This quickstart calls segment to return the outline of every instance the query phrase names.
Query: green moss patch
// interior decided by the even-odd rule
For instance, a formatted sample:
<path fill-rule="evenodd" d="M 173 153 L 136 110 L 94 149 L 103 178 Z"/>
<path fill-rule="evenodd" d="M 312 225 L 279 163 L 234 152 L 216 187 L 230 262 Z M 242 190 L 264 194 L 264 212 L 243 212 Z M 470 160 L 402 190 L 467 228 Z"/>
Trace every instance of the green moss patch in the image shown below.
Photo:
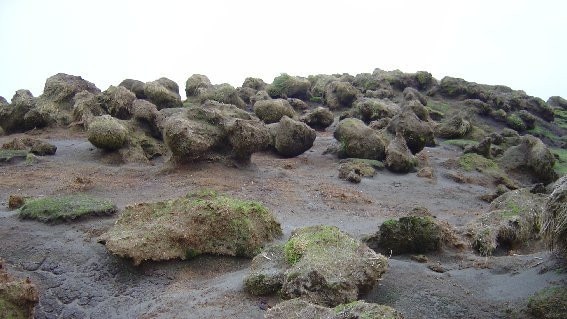
<path fill-rule="evenodd" d="M 567 173 L 567 149 L 553 148 L 551 150 L 554 155 L 555 155 L 557 159 L 555 163 L 553 169 L 557 172 L 559 176 L 566 175 Z"/>
<path fill-rule="evenodd" d="M 1 149 L 0 147 L 0 163 L 13 161 L 11 160 L 16 159 L 26 159 L 26 158 L 29 153 L 28 151 L 24 150 L 19 150 Z"/>
<path fill-rule="evenodd" d="M 499 168 L 497 163 L 490 159 L 488 159 L 478 154 L 472 153 L 462 155 L 458 160 L 458 165 L 464 170 L 469 172 L 474 170 L 482 172 L 489 170 L 498 170 Z"/>
<path fill-rule="evenodd" d="M 391 219 L 384 222 L 380 227 L 377 249 L 384 252 L 388 252 L 393 254 L 416 253 L 421 253 L 438 250 L 441 246 L 442 230 L 432 218 L 428 216 L 409 216 L 407 217 L 402 217 L 397 220 Z"/>
<path fill-rule="evenodd" d="M 132 258 L 135 264 L 148 260 L 188 259 L 203 254 L 208 254 L 251 257 L 258 253 L 265 243 L 281 235 L 281 227 L 272 214 L 259 202 L 243 200 L 223 195 L 210 191 L 201 191 L 179 198 L 162 202 L 137 204 L 126 208 L 119 218 L 114 227 L 100 237 L 100 241 L 106 244 L 107 249 L 120 256 Z"/>
<path fill-rule="evenodd" d="M 478 144 L 478 142 L 474 140 L 462 139 L 451 139 L 449 140 L 443 141 L 442 144 L 451 145 L 456 146 L 462 149 L 465 149 L 467 146 L 476 145 Z"/>
<path fill-rule="evenodd" d="M 19 217 L 25 219 L 35 219 L 43 222 L 64 221 L 74 220 L 82 217 L 108 215 L 115 213 L 117 209 L 113 203 L 107 200 L 104 200 L 84 194 L 77 195 L 67 195 L 47 197 L 35 199 L 26 200 L 25 204 L 19 209 Z"/>
<path fill-rule="evenodd" d="M 563 286 L 557 287 L 546 288 L 538 292 L 530 298 L 527 306 L 528 312 L 536 318 L 549 319 L 560 319 L 565 318 L 565 314 L 567 314 L 567 287 Z"/>
<path fill-rule="evenodd" d="M 567 130 L 567 110 L 562 109 L 558 108 L 555 108 L 554 111 L 554 123 L 560 127 Z"/>
<path fill-rule="evenodd" d="M 429 100 L 427 104 L 428 107 L 433 110 L 439 112 L 443 114 L 446 114 L 448 110 L 449 112 L 450 107 L 451 106 L 447 103 L 439 101 L 431 100 Z"/>

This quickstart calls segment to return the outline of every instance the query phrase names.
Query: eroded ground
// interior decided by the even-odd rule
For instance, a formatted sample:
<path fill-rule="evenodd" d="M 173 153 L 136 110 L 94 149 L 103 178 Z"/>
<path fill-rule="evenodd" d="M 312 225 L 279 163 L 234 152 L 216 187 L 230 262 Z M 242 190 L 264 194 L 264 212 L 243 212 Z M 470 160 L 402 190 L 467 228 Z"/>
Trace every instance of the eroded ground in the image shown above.
<path fill-rule="evenodd" d="M 242 198 L 260 201 L 273 211 L 282 224 L 285 239 L 297 227 L 321 224 L 334 225 L 359 238 L 374 233 L 385 219 L 404 215 L 416 207 L 426 207 L 439 219 L 461 228 L 489 206 L 477 197 L 493 191 L 494 186 L 481 181 L 461 184 L 445 177 L 447 160 L 458 156 L 459 151 L 446 146 L 425 149 L 426 158 L 434 169 L 434 179 L 420 178 L 414 173 L 400 175 L 381 170 L 374 178 L 366 178 L 358 185 L 338 179 L 337 158 L 323 153 L 334 140 L 331 133 L 319 132 L 313 148 L 296 158 L 284 159 L 269 153 L 254 154 L 251 165 L 243 167 L 228 162 L 202 163 L 180 167 L 158 160 L 151 164 L 118 164 L 112 156 L 94 148 L 81 133 L 64 130 L 51 130 L 34 133 L 59 147 L 56 155 L 29 162 L 21 161 L 0 166 L 0 198 L 3 202 L 0 208 L 0 257 L 6 260 L 12 274 L 22 277 L 29 276 L 40 290 L 40 303 L 36 310 L 36 318 L 263 318 L 263 312 L 258 305 L 259 299 L 244 293 L 242 281 L 251 260 L 206 256 L 187 261 L 147 263 L 135 268 L 131 262 L 110 255 L 103 245 L 97 243 L 96 238 L 115 221 L 115 217 L 86 219 L 75 223 L 48 225 L 39 222 L 18 220 L 15 211 L 9 211 L 6 202 L 10 194 L 34 196 L 84 192 L 112 200 L 121 208 L 133 203 L 162 200 L 177 197 L 199 188 L 210 188 Z M 463 252 L 453 251 L 429 255 L 429 264 L 421 264 L 404 255 L 390 258 L 388 271 L 381 282 L 364 299 L 393 306 L 410 318 L 474 318 L 525 317 L 521 310 L 531 295 L 540 289 L 566 280 L 565 272 L 558 271 L 557 261 L 547 252 L 497 257 L 479 257 L 467 249 Z M 447 272 L 437 273 L 427 266 L 438 264 Z M 2 137 L 0 144 L 7 141 L 9 137 Z M 274 296 L 268 303 L 278 302 Z"/>

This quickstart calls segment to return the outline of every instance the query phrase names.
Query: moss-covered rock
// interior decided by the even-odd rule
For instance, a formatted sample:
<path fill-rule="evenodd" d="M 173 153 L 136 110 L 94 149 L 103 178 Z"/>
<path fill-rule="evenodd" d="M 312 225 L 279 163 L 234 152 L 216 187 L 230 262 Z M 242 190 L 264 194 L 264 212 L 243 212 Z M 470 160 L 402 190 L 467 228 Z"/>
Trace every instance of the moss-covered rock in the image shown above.
<path fill-rule="evenodd" d="M 372 249 L 385 253 L 396 255 L 408 253 L 422 253 L 440 250 L 442 243 L 442 229 L 430 216 L 409 216 L 402 217 L 397 220 L 391 219 L 384 222 L 377 233 L 367 239 L 367 242 Z"/>
<path fill-rule="evenodd" d="M 466 154 L 469 153 L 473 153 L 478 154 L 484 157 L 489 158 L 491 157 L 491 147 L 493 139 L 493 138 L 489 136 L 476 143 L 472 143 L 464 146 L 464 151 L 462 151 Z"/>
<path fill-rule="evenodd" d="M 125 126 L 120 123 L 120 121 L 108 115 L 103 115 L 95 118 L 89 126 L 87 133 L 88 139 L 92 144 L 98 148 L 110 151 L 117 150 L 124 146 L 127 141 L 128 135 L 128 131 Z"/>
<path fill-rule="evenodd" d="M 264 100 L 271 100 L 271 98 L 268 93 L 264 90 L 260 90 L 255 93 L 255 95 L 250 97 L 250 104 L 253 106 L 256 102 Z"/>
<path fill-rule="evenodd" d="M 394 134 L 401 133 L 405 140 L 407 145 L 412 153 L 415 154 L 419 153 L 425 146 L 431 146 L 435 145 L 434 132 L 432 125 L 428 122 L 423 121 L 410 109 L 404 109 L 401 113 L 392 118 L 387 128 L 390 133 Z"/>
<path fill-rule="evenodd" d="M 104 216 L 113 214 L 117 211 L 117 207 L 110 201 L 101 199 L 84 194 L 79 194 L 75 195 L 71 195 L 53 196 L 34 199 L 27 199 L 24 204 L 19 210 L 18 216 L 23 219 L 33 219 L 45 222 L 68 221 L 75 220 L 83 217 L 94 216 Z"/>
<path fill-rule="evenodd" d="M 348 82 L 338 81 L 333 81 L 326 86 L 325 93 L 325 102 L 328 107 L 332 110 L 336 110 L 340 108 L 350 108 L 360 92 L 352 84 Z"/>
<path fill-rule="evenodd" d="M 218 126 L 205 121 L 194 120 L 186 117 L 177 116 L 168 118 L 164 121 L 164 141 L 169 149 L 170 149 L 175 160 L 183 162 L 201 159 L 210 152 L 221 142 L 224 137 L 224 131 Z"/>
<path fill-rule="evenodd" d="M 333 113 L 326 108 L 322 107 L 318 107 L 314 109 L 301 116 L 300 121 L 305 123 L 311 127 L 315 129 L 324 129 L 330 126 L 334 121 L 334 117 Z"/>
<path fill-rule="evenodd" d="M 567 100 L 564 98 L 560 96 L 552 96 L 547 100 L 547 104 L 553 107 L 560 108 L 567 110 Z"/>
<path fill-rule="evenodd" d="M 259 78 L 247 77 L 244 81 L 242 85 L 243 88 L 250 88 L 256 91 L 264 90 L 267 88 L 267 84 L 261 79 Z"/>
<path fill-rule="evenodd" d="M 266 88 L 267 93 L 273 98 L 297 98 L 305 100 L 309 98 L 309 90 L 311 85 L 308 79 L 303 78 L 289 75 L 284 73 L 274 78 L 273 82 Z"/>
<path fill-rule="evenodd" d="M 492 201 L 489 211 L 470 223 L 468 227 L 468 234 L 471 239 L 472 247 L 482 255 L 490 255 L 494 253 L 496 249 L 506 250 L 524 248 L 531 243 L 540 239 L 540 232 L 542 225 L 541 217 L 545 196 L 541 194 L 535 194 L 531 193 L 529 188 L 507 192 Z"/>
<path fill-rule="evenodd" d="M 314 98 L 315 97 L 323 98 L 325 94 L 326 88 L 331 82 L 336 81 L 339 79 L 333 75 L 319 74 L 317 75 L 312 75 L 308 77 L 309 82 L 310 80 L 311 86 L 311 94 Z"/>
<path fill-rule="evenodd" d="M 237 90 L 230 84 L 224 83 L 225 84 L 215 85 L 198 95 L 199 99 L 203 102 L 207 100 L 217 101 L 217 102 L 234 105 L 242 109 L 246 109 L 246 104 L 243 99 L 239 95 Z"/>
<path fill-rule="evenodd" d="M 173 108 L 182 106 L 181 98 L 178 92 L 175 92 L 163 84 L 164 81 L 156 80 L 157 81 L 148 82 L 144 84 L 144 92 L 150 102 L 157 106 L 158 109 L 167 108 Z"/>
<path fill-rule="evenodd" d="M 381 170 L 384 168 L 384 164 L 382 162 L 374 160 L 358 159 L 355 158 L 351 159 L 345 159 L 340 161 L 338 169 L 339 171 L 339 178 L 353 182 L 360 182 L 362 177 L 372 177 L 376 174 L 376 170 Z M 352 176 L 359 176 L 357 178 Z"/>
<path fill-rule="evenodd" d="M 519 132 L 524 132 L 527 128 L 526 124 L 524 122 L 521 117 L 517 115 L 519 114 L 512 113 L 514 114 L 509 114 L 506 118 L 506 124 L 511 128 Z"/>
<path fill-rule="evenodd" d="M 16 159 L 26 159 L 29 154 L 30 153 L 26 150 L 18 150 L 0 149 L 0 163 L 9 163 Z"/>
<path fill-rule="evenodd" d="M 412 87 L 406 87 L 403 91 L 403 97 L 406 102 L 413 101 L 417 101 L 423 105 L 426 106 L 428 101 L 426 97 L 420 92 L 416 89 Z"/>
<path fill-rule="evenodd" d="M 471 131 L 472 125 L 469 121 L 460 116 L 456 115 L 456 116 L 451 117 L 444 121 L 437 127 L 436 132 L 436 136 L 449 139 L 461 138 Z"/>
<path fill-rule="evenodd" d="M 11 101 L 11 104 L 5 104 L 0 107 L 0 125 L 7 134 L 29 130 L 35 127 L 33 123 L 24 119 L 25 115 L 36 106 L 36 100 L 29 90 L 17 90 Z"/>
<path fill-rule="evenodd" d="M 543 234 L 550 248 L 557 250 L 567 255 L 567 175 L 565 175 L 555 182 L 552 193 L 546 199 L 543 211 Z"/>
<path fill-rule="evenodd" d="M 19 281 L 13 278 L 7 273 L 4 261 L 0 258 L 0 318 L 13 319 L 30 319 L 34 318 L 34 310 L 39 300 L 39 295 L 36 287 L 27 279 Z"/>
<path fill-rule="evenodd" d="M 283 99 L 274 99 L 272 100 L 261 100 L 256 102 L 253 106 L 254 112 L 261 120 L 268 124 L 273 123 L 279 122 L 283 116 L 287 116 L 291 118 L 295 118 L 296 114 L 294 110 L 287 100 Z"/>
<path fill-rule="evenodd" d="M 301 298 L 320 305 L 334 306 L 344 303 L 355 301 L 359 295 L 371 289 L 387 268 L 387 259 L 383 256 L 375 253 L 364 244 L 332 226 L 312 226 L 295 230 L 289 240 L 283 245 L 273 247 L 260 254 L 253 259 L 250 272 L 245 279 L 245 285 L 250 293 L 260 295 L 279 289 L 279 285 L 275 284 L 278 280 L 282 280 L 280 294 L 284 299 Z"/>
<path fill-rule="evenodd" d="M 42 140 L 26 137 L 18 137 L 9 142 L 2 145 L 2 149 L 17 150 L 25 150 L 36 155 L 41 156 L 50 155 L 54 155 L 57 149 L 58 148 L 54 145 Z"/>
<path fill-rule="evenodd" d="M 129 90 L 136 95 L 136 98 L 141 99 L 145 99 L 148 97 L 145 95 L 144 88 L 144 82 L 138 80 L 132 79 L 125 79 L 118 85 L 124 87 Z"/>
<path fill-rule="evenodd" d="M 312 147 L 316 137 L 316 132 L 304 123 L 292 119 L 284 115 L 277 124 L 273 126 L 273 145 L 277 152 L 279 154 L 285 157 L 292 157 L 300 155 Z"/>
<path fill-rule="evenodd" d="M 207 76 L 199 74 L 194 74 L 188 78 L 186 82 L 185 92 L 187 97 L 193 97 L 198 96 L 203 93 L 209 89 L 213 87 L 210 81 Z"/>
<path fill-rule="evenodd" d="M 146 100 L 137 99 L 132 102 L 132 117 L 137 123 L 139 127 L 146 131 L 152 136 L 158 139 L 162 139 L 162 133 L 161 131 L 164 119 L 165 119 L 163 115 L 158 111 L 157 106 Z"/>
<path fill-rule="evenodd" d="M 249 161 L 253 153 L 264 150 L 270 145 L 270 133 L 264 124 L 257 120 L 253 120 L 235 119 L 234 122 L 229 125 L 227 129 L 228 133 L 228 138 L 233 150 L 235 159 L 242 161 Z"/>
<path fill-rule="evenodd" d="M 539 291 L 529 299 L 527 307 L 527 312 L 536 318 L 547 319 L 559 319 L 564 318 L 567 311 L 567 286 L 557 286 L 555 287 L 549 287 Z"/>
<path fill-rule="evenodd" d="M 226 196 L 210 191 L 201 191 L 194 194 L 163 202 L 137 204 L 126 207 L 114 226 L 100 237 L 99 241 L 105 244 L 108 250 L 114 254 L 132 259 L 135 265 L 139 265 L 142 261 L 151 260 L 189 259 L 198 255 L 206 254 L 251 257 L 257 254 L 266 243 L 281 235 L 282 231 L 280 225 L 269 211 L 260 203 Z"/>
<path fill-rule="evenodd" d="M 334 137 L 339 141 L 340 145 L 339 156 L 342 157 L 361 158 L 363 159 L 382 160 L 385 158 L 385 141 L 378 133 L 378 132 L 368 127 L 360 120 L 352 118 L 348 118 L 339 122 L 338 126 L 334 133 Z"/>
<path fill-rule="evenodd" d="M 301 299 L 294 299 L 282 302 L 267 311 L 265 317 L 267 319 L 339 319 L 350 318 L 373 319 L 402 319 L 403 315 L 394 309 L 388 306 L 370 303 L 363 301 L 356 301 L 346 304 L 339 305 L 334 308 L 328 308 L 310 303 Z"/>
<path fill-rule="evenodd" d="M 95 117 L 107 114 L 107 112 L 101 105 L 97 95 L 87 91 L 82 91 L 75 95 L 74 100 L 73 111 L 72 116 L 74 122 L 82 124 L 86 129 Z"/>
<path fill-rule="evenodd" d="M 119 119 L 126 120 L 130 119 L 132 116 L 132 104 L 136 99 L 136 95 L 126 88 L 122 86 L 114 87 L 116 86 L 110 86 L 110 87 L 99 95 L 98 94 L 98 99 L 101 106 L 112 116 Z"/>
<path fill-rule="evenodd" d="M 87 91 L 96 94 L 100 93 L 100 90 L 92 83 L 83 79 L 79 76 L 70 75 L 62 73 L 59 73 L 48 78 L 45 84 L 42 98 L 56 103 L 61 107 L 70 110 L 73 104 L 73 97 L 78 93 L 86 90 Z"/>
<path fill-rule="evenodd" d="M 418 162 L 415 156 L 411 152 L 408 147 L 405 140 L 402 135 L 398 132 L 393 140 L 391 140 L 385 150 L 386 156 L 385 162 L 386 168 L 391 171 L 399 173 L 407 173 L 413 170 L 417 166 Z"/>
<path fill-rule="evenodd" d="M 357 100 L 354 104 L 353 108 L 347 113 L 351 117 L 357 118 L 367 123 L 384 118 L 391 118 L 400 113 L 402 109 L 398 105 L 390 101 L 386 100 L 377 99 L 371 98 L 362 98 Z"/>
<path fill-rule="evenodd" d="M 295 98 L 288 98 L 287 100 L 290 104 L 294 110 L 299 111 L 304 111 L 308 109 L 309 107 L 309 105 L 305 102 L 299 99 Z"/>
<path fill-rule="evenodd" d="M 549 148 L 539 139 L 530 135 L 526 135 L 521 138 L 519 145 L 508 148 L 499 160 L 500 165 L 507 170 L 515 171 L 530 175 L 535 182 L 541 182 L 547 184 L 557 180 L 557 174 L 553 169 L 556 160 Z"/>

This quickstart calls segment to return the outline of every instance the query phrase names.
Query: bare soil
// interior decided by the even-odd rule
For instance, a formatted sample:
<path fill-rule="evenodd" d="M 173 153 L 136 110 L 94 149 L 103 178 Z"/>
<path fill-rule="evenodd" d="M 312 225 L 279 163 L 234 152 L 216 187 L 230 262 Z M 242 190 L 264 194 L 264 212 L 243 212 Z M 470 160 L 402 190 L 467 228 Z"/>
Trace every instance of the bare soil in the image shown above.
<path fill-rule="evenodd" d="M 489 207 L 478 197 L 491 192 L 495 186 L 473 177 L 469 183 L 458 183 L 446 177 L 449 167 L 445 162 L 459 155 L 459 150 L 446 146 L 426 148 L 420 157 L 434 168 L 433 179 L 417 177 L 416 173 L 401 175 L 380 170 L 374 178 L 364 178 L 360 184 L 352 184 L 338 178 L 338 158 L 323 153 L 334 141 L 331 131 L 318 132 L 314 147 L 298 157 L 285 159 L 270 153 L 255 153 L 250 165 L 244 166 L 225 161 L 175 166 L 160 158 L 148 164 L 120 164 L 114 154 L 107 154 L 93 147 L 81 132 L 53 129 L 29 133 L 55 144 L 58 148 L 56 155 L 37 158 L 32 162 L 18 161 L 0 165 L 0 258 L 5 259 L 11 275 L 31 278 L 40 291 L 40 303 L 36 310 L 36 318 L 262 318 L 264 312 L 259 306 L 259 299 L 243 292 L 243 280 L 251 260 L 213 256 L 203 256 L 189 261 L 149 262 L 135 268 L 130 261 L 113 256 L 95 239 L 114 223 L 115 217 L 91 218 L 72 223 L 52 224 L 21 220 L 7 207 L 8 195 L 39 196 L 84 192 L 114 201 L 121 209 L 130 204 L 175 198 L 200 188 L 209 188 L 242 198 L 260 201 L 272 210 L 282 224 L 285 240 L 294 228 L 319 224 L 334 225 L 358 238 L 375 233 L 384 220 L 405 215 L 415 207 L 427 207 L 436 218 L 461 228 Z M 560 271 L 561 263 L 552 255 L 540 249 L 508 256 L 484 257 L 476 255 L 468 247 L 463 251 L 449 250 L 428 256 L 429 263 L 419 263 L 408 256 L 392 256 L 389 261 L 389 269 L 377 286 L 362 299 L 393 306 L 410 318 L 522 318 L 527 316 L 522 310 L 532 294 L 545 287 L 567 282 L 567 275 Z M 0 137 L 1 144 L 19 135 Z M 267 301 L 273 305 L 279 300 L 274 296 Z"/>

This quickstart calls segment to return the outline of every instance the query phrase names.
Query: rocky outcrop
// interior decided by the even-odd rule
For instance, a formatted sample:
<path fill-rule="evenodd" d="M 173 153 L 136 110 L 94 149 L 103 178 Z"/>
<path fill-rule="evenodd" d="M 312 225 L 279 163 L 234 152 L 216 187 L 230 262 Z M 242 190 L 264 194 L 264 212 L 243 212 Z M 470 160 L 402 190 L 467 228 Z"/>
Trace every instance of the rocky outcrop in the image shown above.
<path fill-rule="evenodd" d="M 404 319 L 403 315 L 392 308 L 388 306 L 370 303 L 363 301 L 357 301 L 347 304 L 339 305 L 334 308 L 328 308 L 310 303 L 301 299 L 294 299 L 282 302 L 267 311 L 265 317 L 267 319 L 331 319 L 360 318 L 377 319 L 381 318 L 396 319 Z"/>
<path fill-rule="evenodd" d="M 150 102 L 157 106 L 158 109 L 169 108 L 181 107 L 182 105 L 181 98 L 178 91 L 178 86 L 176 92 L 175 89 L 177 85 L 176 83 L 174 87 L 171 83 L 173 81 L 163 78 L 154 81 L 145 83 L 144 88 L 144 92 Z"/>
<path fill-rule="evenodd" d="M 282 234 L 281 227 L 272 214 L 262 204 L 221 195 L 210 191 L 203 191 L 164 202 L 144 203 L 127 206 L 112 228 L 99 237 L 99 242 L 103 243 L 111 253 L 132 259 L 135 265 L 147 260 L 155 261 L 177 259 L 189 259 L 202 254 L 254 257 L 264 245 Z"/>
<path fill-rule="evenodd" d="M 348 118 L 339 122 L 338 126 L 334 133 L 334 137 L 340 142 L 339 157 L 363 158 L 364 159 L 383 160 L 385 157 L 385 142 L 378 132 L 368 127 L 360 120 L 352 118 Z"/>
<path fill-rule="evenodd" d="M 333 113 L 326 108 L 322 107 L 318 107 L 314 109 L 301 116 L 300 120 L 308 125 L 312 128 L 322 130 L 330 126 L 334 121 L 334 117 Z"/>
<path fill-rule="evenodd" d="M 547 104 L 553 107 L 560 108 L 567 110 L 567 100 L 560 96 L 552 96 L 548 99 Z"/>
<path fill-rule="evenodd" d="M 187 97 L 195 97 L 200 95 L 205 92 L 213 86 L 207 76 L 199 74 L 194 74 L 188 78 L 186 82 L 185 92 Z"/>
<path fill-rule="evenodd" d="M 386 154 L 385 165 L 388 170 L 399 173 L 407 173 L 411 171 L 416 167 L 418 163 L 416 158 L 410 151 L 403 136 L 398 132 L 393 140 L 392 139 L 385 150 Z"/>
<path fill-rule="evenodd" d="M 336 228 L 331 226 L 312 226 L 295 230 L 289 240 L 283 245 L 268 248 L 253 259 L 249 274 L 245 277 L 245 286 L 247 291 L 254 295 L 264 295 L 278 292 L 284 299 L 301 298 L 320 305 L 335 306 L 357 300 L 359 295 L 370 290 L 386 270 L 387 266 L 387 259 L 383 256 L 375 253 L 364 244 Z"/>
<path fill-rule="evenodd" d="M 287 116 L 291 118 L 295 118 L 296 114 L 294 110 L 287 100 L 283 99 L 271 99 L 269 100 L 261 100 L 256 102 L 253 107 L 255 114 L 263 121 L 268 124 L 273 123 L 279 122 L 283 116 Z"/>
<path fill-rule="evenodd" d="M 100 90 L 92 83 L 83 79 L 79 76 L 69 75 L 63 73 L 59 73 L 50 77 L 46 81 L 42 98 L 58 104 L 60 108 L 70 110 L 73 104 L 73 98 L 78 92 L 87 91 L 96 94 L 100 93 Z"/>
<path fill-rule="evenodd" d="M 348 116 L 352 117 L 357 118 L 367 123 L 385 118 L 391 118 L 400 113 L 401 109 L 400 106 L 390 101 L 372 98 L 359 98 L 354 104 L 353 108 L 349 111 Z"/>
<path fill-rule="evenodd" d="M 273 139 L 273 146 L 279 155 L 286 157 L 292 157 L 300 155 L 312 147 L 316 137 L 315 131 L 304 123 L 292 119 L 284 115 L 279 122 L 271 127 Z"/>
<path fill-rule="evenodd" d="M 247 77 L 244 81 L 242 85 L 243 88 L 250 88 L 256 91 L 265 90 L 268 86 L 263 80 L 259 78 Z"/>
<path fill-rule="evenodd" d="M 32 129 L 38 125 L 28 118 L 25 118 L 26 114 L 36 106 L 36 100 L 29 90 L 18 90 L 14 95 L 9 105 L 4 105 L 0 106 L 0 125 L 6 133 L 10 134 L 10 133 Z"/>
<path fill-rule="evenodd" d="M 122 86 L 114 87 L 116 86 L 111 86 L 106 90 L 98 95 L 99 104 L 107 113 L 116 118 L 124 120 L 129 120 L 132 116 L 132 105 L 137 96 L 132 92 L 126 88 Z"/>

